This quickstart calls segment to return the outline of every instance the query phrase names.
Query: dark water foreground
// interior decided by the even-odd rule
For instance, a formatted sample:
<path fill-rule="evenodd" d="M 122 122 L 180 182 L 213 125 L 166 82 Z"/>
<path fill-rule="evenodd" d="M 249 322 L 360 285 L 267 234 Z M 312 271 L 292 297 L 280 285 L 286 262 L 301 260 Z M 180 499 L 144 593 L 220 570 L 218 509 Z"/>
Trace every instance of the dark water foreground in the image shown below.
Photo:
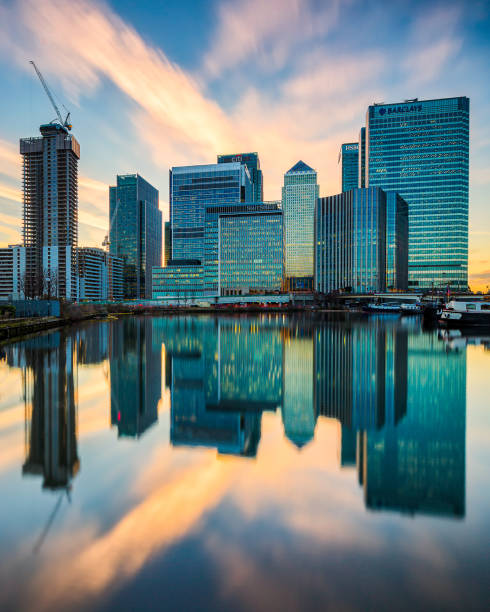
<path fill-rule="evenodd" d="M 259 317 L 212 317 L 134 318 L 87 324 L 46 334 L 3 347 L 0 354 L 0 610 L 486 610 L 488 602 L 490 523 L 490 338 L 464 338 L 444 342 L 436 332 L 423 333 L 417 320 L 376 317 L 339 321 L 316 318 L 266 315 Z"/>

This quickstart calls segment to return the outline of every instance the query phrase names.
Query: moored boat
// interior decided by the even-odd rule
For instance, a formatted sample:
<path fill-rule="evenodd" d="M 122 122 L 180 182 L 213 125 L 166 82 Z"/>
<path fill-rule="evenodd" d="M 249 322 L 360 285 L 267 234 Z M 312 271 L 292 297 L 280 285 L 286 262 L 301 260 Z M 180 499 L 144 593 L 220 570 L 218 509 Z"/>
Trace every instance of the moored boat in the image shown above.
<path fill-rule="evenodd" d="M 363 311 L 371 313 L 383 313 L 387 314 L 392 313 L 400 313 L 400 304 L 393 302 L 387 302 L 385 303 L 369 303 L 363 306 Z"/>
<path fill-rule="evenodd" d="M 401 303 L 400 308 L 402 315 L 413 315 L 422 314 L 423 310 L 421 304 L 417 302 L 410 302 L 406 303 Z"/>
<path fill-rule="evenodd" d="M 471 326 L 490 327 L 490 302 L 486 301 L 480 301 L 472 300 L 460 301 L 452 300 L 445 305 L 439 318 L 439 323 L 443 326 L 453 328 L 467 327 Z"/>

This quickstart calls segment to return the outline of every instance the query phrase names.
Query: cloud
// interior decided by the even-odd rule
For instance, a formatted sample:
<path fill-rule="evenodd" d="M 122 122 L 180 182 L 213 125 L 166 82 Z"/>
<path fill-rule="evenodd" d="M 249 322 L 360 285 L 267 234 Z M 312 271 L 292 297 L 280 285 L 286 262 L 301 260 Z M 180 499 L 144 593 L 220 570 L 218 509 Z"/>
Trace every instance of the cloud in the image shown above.
<path fill-rule="evenodd" d="M 219 9 L 217 30 L 213 37 L 213 44 L 204 59 L 204 71 L 207 76 L 213 78 L 219 76 L 224 72 L 239 65 L 260 63 L 261 67 L 270 71 L 281 67 L 286 63 L 292 46 L 325 34 L 337 21 L 340 2 L 336 0 L 330 0 L 319 5 L 307 0 L 245 0 L 241 2 L 223 2 Z"/>

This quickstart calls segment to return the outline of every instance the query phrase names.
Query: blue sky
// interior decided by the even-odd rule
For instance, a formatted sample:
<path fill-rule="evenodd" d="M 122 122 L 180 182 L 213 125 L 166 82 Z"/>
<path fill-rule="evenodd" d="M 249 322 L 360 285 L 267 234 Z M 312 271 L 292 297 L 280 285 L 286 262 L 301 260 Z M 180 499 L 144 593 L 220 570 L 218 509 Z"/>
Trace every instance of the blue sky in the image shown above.
<path fill-rule="evenodd" d="M 215 162 L 217 152 L 258 151 L 262 161 L 266 199 L 279 199 L 283 173 L 300 158 L 318 170 L 321 196 L 339 192 L 338 149 L 342 142 L 355 140 L 364 121 L 367 105 L 375 101 L 394 102 L 412 97 L 426 98 L 468 95 L 471 99 L 470 237 L 470 277 L 475 288 L 490 284 L 490 216 L 488 192 L 490 188 L 490 0 L 446 1 L 278 0 L 143 1 L 127 0 L 0 0 L 0 78 L 3 86 L 0 105 L 0 244 L 18 242 L 21 216 L 18 138 L 37 134 L 39 124 L 55 116 L 28 60 L 36 60 L 58 99 L 72 111 L 73 131 L 81 145 L 80 176 L 80 244 L 100 245 L 107 228 L 108 188 L 117 173 L 138 171 L 160 190 L 161 209 L 168 216 L 168 168 L 178 164 Z"/>

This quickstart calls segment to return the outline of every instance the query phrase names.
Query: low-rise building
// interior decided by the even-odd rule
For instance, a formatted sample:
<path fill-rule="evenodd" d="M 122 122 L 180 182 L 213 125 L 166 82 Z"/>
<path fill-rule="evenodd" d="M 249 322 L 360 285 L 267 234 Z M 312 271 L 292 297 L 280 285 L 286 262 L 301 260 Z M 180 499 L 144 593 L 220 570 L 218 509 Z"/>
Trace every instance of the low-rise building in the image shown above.
<path fill-rule="evenodd" d="M 24 299 L 25 294 L 26 270 L 26 248 L 19 245 L 10 245 L 6 248 L 0 248 L 0 300 L 13 300 Z"/>
<path fill-rule="evenodd" d="M 123 260 L 110 253 L 98 248 L 86 247 L 78 248 L 79 288 L 79 299 L 92 300 L 118 300 L 123 299 Z"/>

